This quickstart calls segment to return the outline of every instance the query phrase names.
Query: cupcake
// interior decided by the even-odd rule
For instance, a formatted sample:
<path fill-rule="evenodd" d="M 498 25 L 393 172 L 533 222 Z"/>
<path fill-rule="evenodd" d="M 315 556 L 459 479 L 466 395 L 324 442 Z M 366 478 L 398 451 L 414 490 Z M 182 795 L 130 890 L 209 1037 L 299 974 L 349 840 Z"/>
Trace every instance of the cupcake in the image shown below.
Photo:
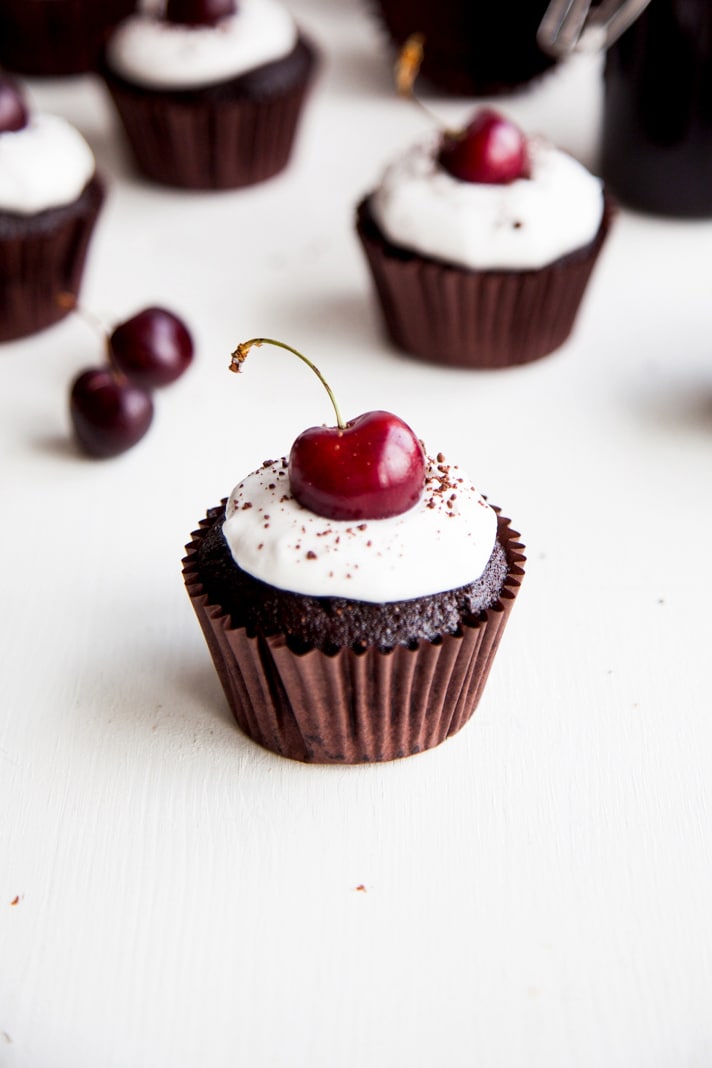
<path fill-rule="evenodd" d="M 375 9 L 393 42 L 399 47 L 414 33 L 421 33 L 428 43 L 422 72 L 432 85 L 449 94 L 472 96 L 490 95 L 511 92 L 540 75 L 555 62 L 540 49 L 536 39 L 537 29 L 547 7 L 547 0 L 510 0 L 506 3 L 475 4 L 468 0 L 376 0 Z"/>
<path fill-rule="evenodd" d="M 137 0 L 22 0 L 0 0 L 0 64 L 12 71 L 26 75 L 51 77 L 78 74 L 95 69 L 102 47 L 111 28 L 133 11 Z"/>
<path fill-rule="evenodd" d="M 62 118 L 42 113 L 28 114 L 18 86 L 5 76 L 0 76 L 0 342 L 30 335 L 60 320 L 70 309 L 59 302 L 60 293 L 78 294 L 89 243 L 104 196 L 104 185 L 96 173 L 94 156 L 82 136 Z"/>
<path fill-rule="evenodd" d="M 289 160 L 303 103 L 315 66 L 315 50 L 300 33 L 290 14 L 275 0 L 182 0 L 168 0 L 163 14 L 140 13 L 124 21 L 111 36 L 100 68 L 120 117 L 137 166 L 150 180 L 173 186 L 202 190 L 239 188 L 263 181 L 283 170 Z"/>
<path fill-rule="evenodd" d="M 540 137 L 526 138 L 515 125 L 493 110 L 483 109 L 458 133 L 439 134 L 415 146 L 387 169 L 379 186 L 358 205 L 356 226 L 373 278 L 387 333 L 398 348 L 416 357 L 439 364 L 473 368 L 500 368 L 532 361 L 557 349 L 570 335 L 585 289 L 609 228 L 613 208 L 601 182 L 574 159 Z"/>
<path fill-rule="evenodd" d="M 265 461 L 237 484 L 225 502 L 209 511 L 192 536 L 183 564 L 185 582 L 227 698 L 239 726 L 252 740 L 281 755 L 306 762 L 348 764 L 396 759 L 434 747 L 459 730 L 474 713 L 523 575 L 523 547 L 509 521 L 490 506 L 465 474 L 440 454 L 429 458 L 411 429 L 392 413 L 370 412 L 344 424 L 337 409 L 337 427 L 310 428 L 296 439 L 287 458 Z M 237 358 L 242 360 L 251 343 L 238 347 Z"/>

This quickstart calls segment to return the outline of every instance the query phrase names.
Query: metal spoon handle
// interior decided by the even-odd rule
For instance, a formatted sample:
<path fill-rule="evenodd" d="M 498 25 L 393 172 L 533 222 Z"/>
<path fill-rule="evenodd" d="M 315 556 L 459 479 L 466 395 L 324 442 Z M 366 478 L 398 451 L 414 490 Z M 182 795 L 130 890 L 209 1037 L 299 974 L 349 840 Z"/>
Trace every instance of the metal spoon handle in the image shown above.
<path fill-rule="evenodd" d="M 537 32 L 537 40 L 542 50 L 559 58 L 567 55 L 574 51 L 600 51 L 608 48 L 642 12 L 651 0 L 604 0 L 595 8 L 591 8 L 591 0 L 551 0 Z"/>

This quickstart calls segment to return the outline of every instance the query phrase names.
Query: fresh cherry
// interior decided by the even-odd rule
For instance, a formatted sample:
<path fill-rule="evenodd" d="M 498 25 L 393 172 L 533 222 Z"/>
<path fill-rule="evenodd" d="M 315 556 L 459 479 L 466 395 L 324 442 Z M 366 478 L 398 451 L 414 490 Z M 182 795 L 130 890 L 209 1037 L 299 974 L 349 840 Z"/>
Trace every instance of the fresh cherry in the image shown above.
<path fill-rule="evenodd" d="M 115 456 L 129 449 L 143 437 L 151 425 L 154 410 L 151 396 L 143 389 L 129 382 L 110 368 L 93 368 L 80 373 L 72 385 L 70 395 L 70 414 L 77 440 L 83 450 L 94 457 L 107 458 Z"/>
<path fill-rule="evenodd" d="M 111 334 L 108 341 L 111 362 L 135 384 L 145 389 L 157 388 L 172 383 L 186 370 L 193 358 L 194 348 L 191 334 L 183 321 L 170 311 L 157 307 L 149 307 L 117 326 Z"/>
<path fill-rule="evenodd" d="M 448 133 L 444 135 L 439 154 L 439 162 L 453 176 L 466 182 L 492 184 L 507 184 L 517 179 L 529 177 L 529 159 L 525 137 L 519 128 L 503 116 L 493 110 L 483 108 L 460 134 Z"/>
<path fill-rule="evenodd" d="M 214 25 L 222 19 L 236 13 L 237 7 L 235 0 L 167 0 L 165 11 L 165 18 L 170 22 L 195 26 L 200 25 Z"/>
<path fill-rule="evenodd" d="M 311 427 L 297 437 L 292 446 L 288 466 L 291 493 L 301 505 L 319 515 L 336 520 L 382 519 L 401 514 L 413 506 L 422 494 L 425 482 L 425 458 L 422 446 L 412 429 L 399 417 L 384 411 L 368 412 L 344 423 L 332 391 L 315 365 L 290 345 L 267 338 L 256 338 L 238 345 L 232 356 L 231 370 L 239 371 L 252 346 L 267 343 L 290 351 L 310 367 L 325 387 L 335 410 L 337 427 Z"/>
<path fill-rule="evenodd" d="M 17 83 L 12 79 L 3 74 L 0 78 L 0 133 L 15 132 L 24 128 L 28 121 L 28 114 L 22 93 Z"/>
<path fill-rule="evenodd" d="M 291 492 L 303 506 L 318 514 L 332 519 L 349 520 L 385 518 L 401 514 L 417 503 L 424 487 L 425 465 L 422 447 L 411 428 L 397 416 L 385 411 L 370 411 L 347 422 L 344 427 L 312 427 L 300 434 L 292 445 L 288 469 Z"/>

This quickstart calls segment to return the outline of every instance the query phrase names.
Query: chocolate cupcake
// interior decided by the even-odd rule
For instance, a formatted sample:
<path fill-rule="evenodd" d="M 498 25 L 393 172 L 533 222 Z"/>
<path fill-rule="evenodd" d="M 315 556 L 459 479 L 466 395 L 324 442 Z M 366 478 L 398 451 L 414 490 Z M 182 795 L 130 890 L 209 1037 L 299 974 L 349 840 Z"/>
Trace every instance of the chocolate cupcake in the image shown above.
<path fill-rule="evenodd" d="M 375 0 L 373 6 L 393 41 L 399 48 L 414 33 L 422 34 L 427 43 L 422 72 L 432 85 L 449 94 L 472 96 L 500 94 L 510 92 L 537 77 L 553 65 L 554 60 L 539 48 L 536 38 L 537 29 L 547 7 L 547 0 L 510 0 L 506 3 L 475 4 L 468 0 Z"/>
<path fill-rule="evenodd" d="M 111 29 L 135 9 L 137 0 L 21 0 L 0 0 L 0 64 L 9 70 L 29 76 L 52 77 L 78 74 L 94 70 L 102 48 Z"/>
<path fill-rule="evenodd" d="M 489 506 L 465 474 L 442 457 L 427 458 L 412 430 L 390 413 L 372 412 L 334 428 L 313 428 L 296 439 L 288 459 L 268 460 L 237 485 L 227 501 L 210 511 L 192 536 L 184 563 L 184 580 L 238 726 L 255 741 L 281 755 L 308 762 L 345 764 L 391 760 L 434 747 L 462 728 L 476 708 L 523 574 L 523 547 L 509 521 Z"/>
<path fill-rule="evenodd" d="M 315 67 L 315 49 L 300 33 L 289 13 L 275 0 L 188 0 L 168 0 L 163 16 L 142 13 L 123 22 L 109 40 L 100 69 L 116 107 L 138 170 L 154 182 L 197 190 L 234 189 L 263 181 L 282 171 L 289 161 L 304 101 Z"/>
<path fill-rule="evenodd" d="M 89 243 L 104 196 L 104 184 L 97 174 L 93 154 L 81 135 L 61 118 L 40 113 L 28 114 L 18 87 L 9 78 L 0 76 L 0 342 L 30 335 L 54 323 L 68 314 L 68 306 L 59 304 L 60 293 L 79 293 Z"/>
<path fill-rule="evenodd" d="M 535 360 L 557 349 L 570 335 L 592 271 L 608 231 L 613 207 L 600 181 L 575 160 L 541 138 L 525 138 L 514 125 L 495 112 L 483 110 L 460 133 L 434 137 L 412 149 L 387 169 L 380 186 L 360 202 L 355 225 L 369 264 L 387 333 L 398 348 L 420 359 L 456 367 L 502 368 Z"/>

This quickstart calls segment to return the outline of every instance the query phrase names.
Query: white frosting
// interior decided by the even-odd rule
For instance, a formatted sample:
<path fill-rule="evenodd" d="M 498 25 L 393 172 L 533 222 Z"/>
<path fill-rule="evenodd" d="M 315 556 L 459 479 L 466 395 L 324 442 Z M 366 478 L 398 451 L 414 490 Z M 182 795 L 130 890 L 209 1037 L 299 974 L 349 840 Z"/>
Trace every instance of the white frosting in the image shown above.
<path fill-rule="evenodd" d="M 405 514 L 385 519 L 354 521 L 327 520 L 300 506 L 290 494 L 286 461 L 279 461 L 253 472 L 236 486 L 229 498 L 223 531 L 235 562 L 250 575 L 281 589 L 312 596 L 335 596 L 376 603 L 411 599 L 453 589 L 477 580 L 485 569 L 495 543 L 497 522 L 495 513 L 459 468 L 429 459 L 426 471 L 426 486 L 419 502 Z"/>
<path fill-rule="evenodd" d="M 504 185 L 467 182 L 453 177 L 437 162 L 438 140 L 418 144 L 386 170 L 381 184 L 371 197 L 372 210 L 379 227 L 392 243 L 469 269 L 537 269 L 594 240 L 603 214 L 602 182 L 570 156 L 541 140 L 529 141 L 531 176 Z"/>
<path fill-rule="evenodd" d="M 48 114 L 34 113 L 25 127 L 19 130 L 0 133 L 0 210 L 27 215 L 72 203 L 78 198 L 94 174 L 95 162 L 91 149 L 79 132 L 62 118 Z"/>
<path fill-rule="evenodd" d="M 117 27 L 109 42 L 107 56 L 110 67 L 129 81 L 147 88 L 186 88 L 207 86 L 228 80 L 264 64 L 283 58 L 293 50 L 297 41 L 297 28 L 290 14 L 275 0 L 238 0 L 238 12 L 211 26 L 192 26 L 168 22 L 144 13 L 131 16 Z"/>

